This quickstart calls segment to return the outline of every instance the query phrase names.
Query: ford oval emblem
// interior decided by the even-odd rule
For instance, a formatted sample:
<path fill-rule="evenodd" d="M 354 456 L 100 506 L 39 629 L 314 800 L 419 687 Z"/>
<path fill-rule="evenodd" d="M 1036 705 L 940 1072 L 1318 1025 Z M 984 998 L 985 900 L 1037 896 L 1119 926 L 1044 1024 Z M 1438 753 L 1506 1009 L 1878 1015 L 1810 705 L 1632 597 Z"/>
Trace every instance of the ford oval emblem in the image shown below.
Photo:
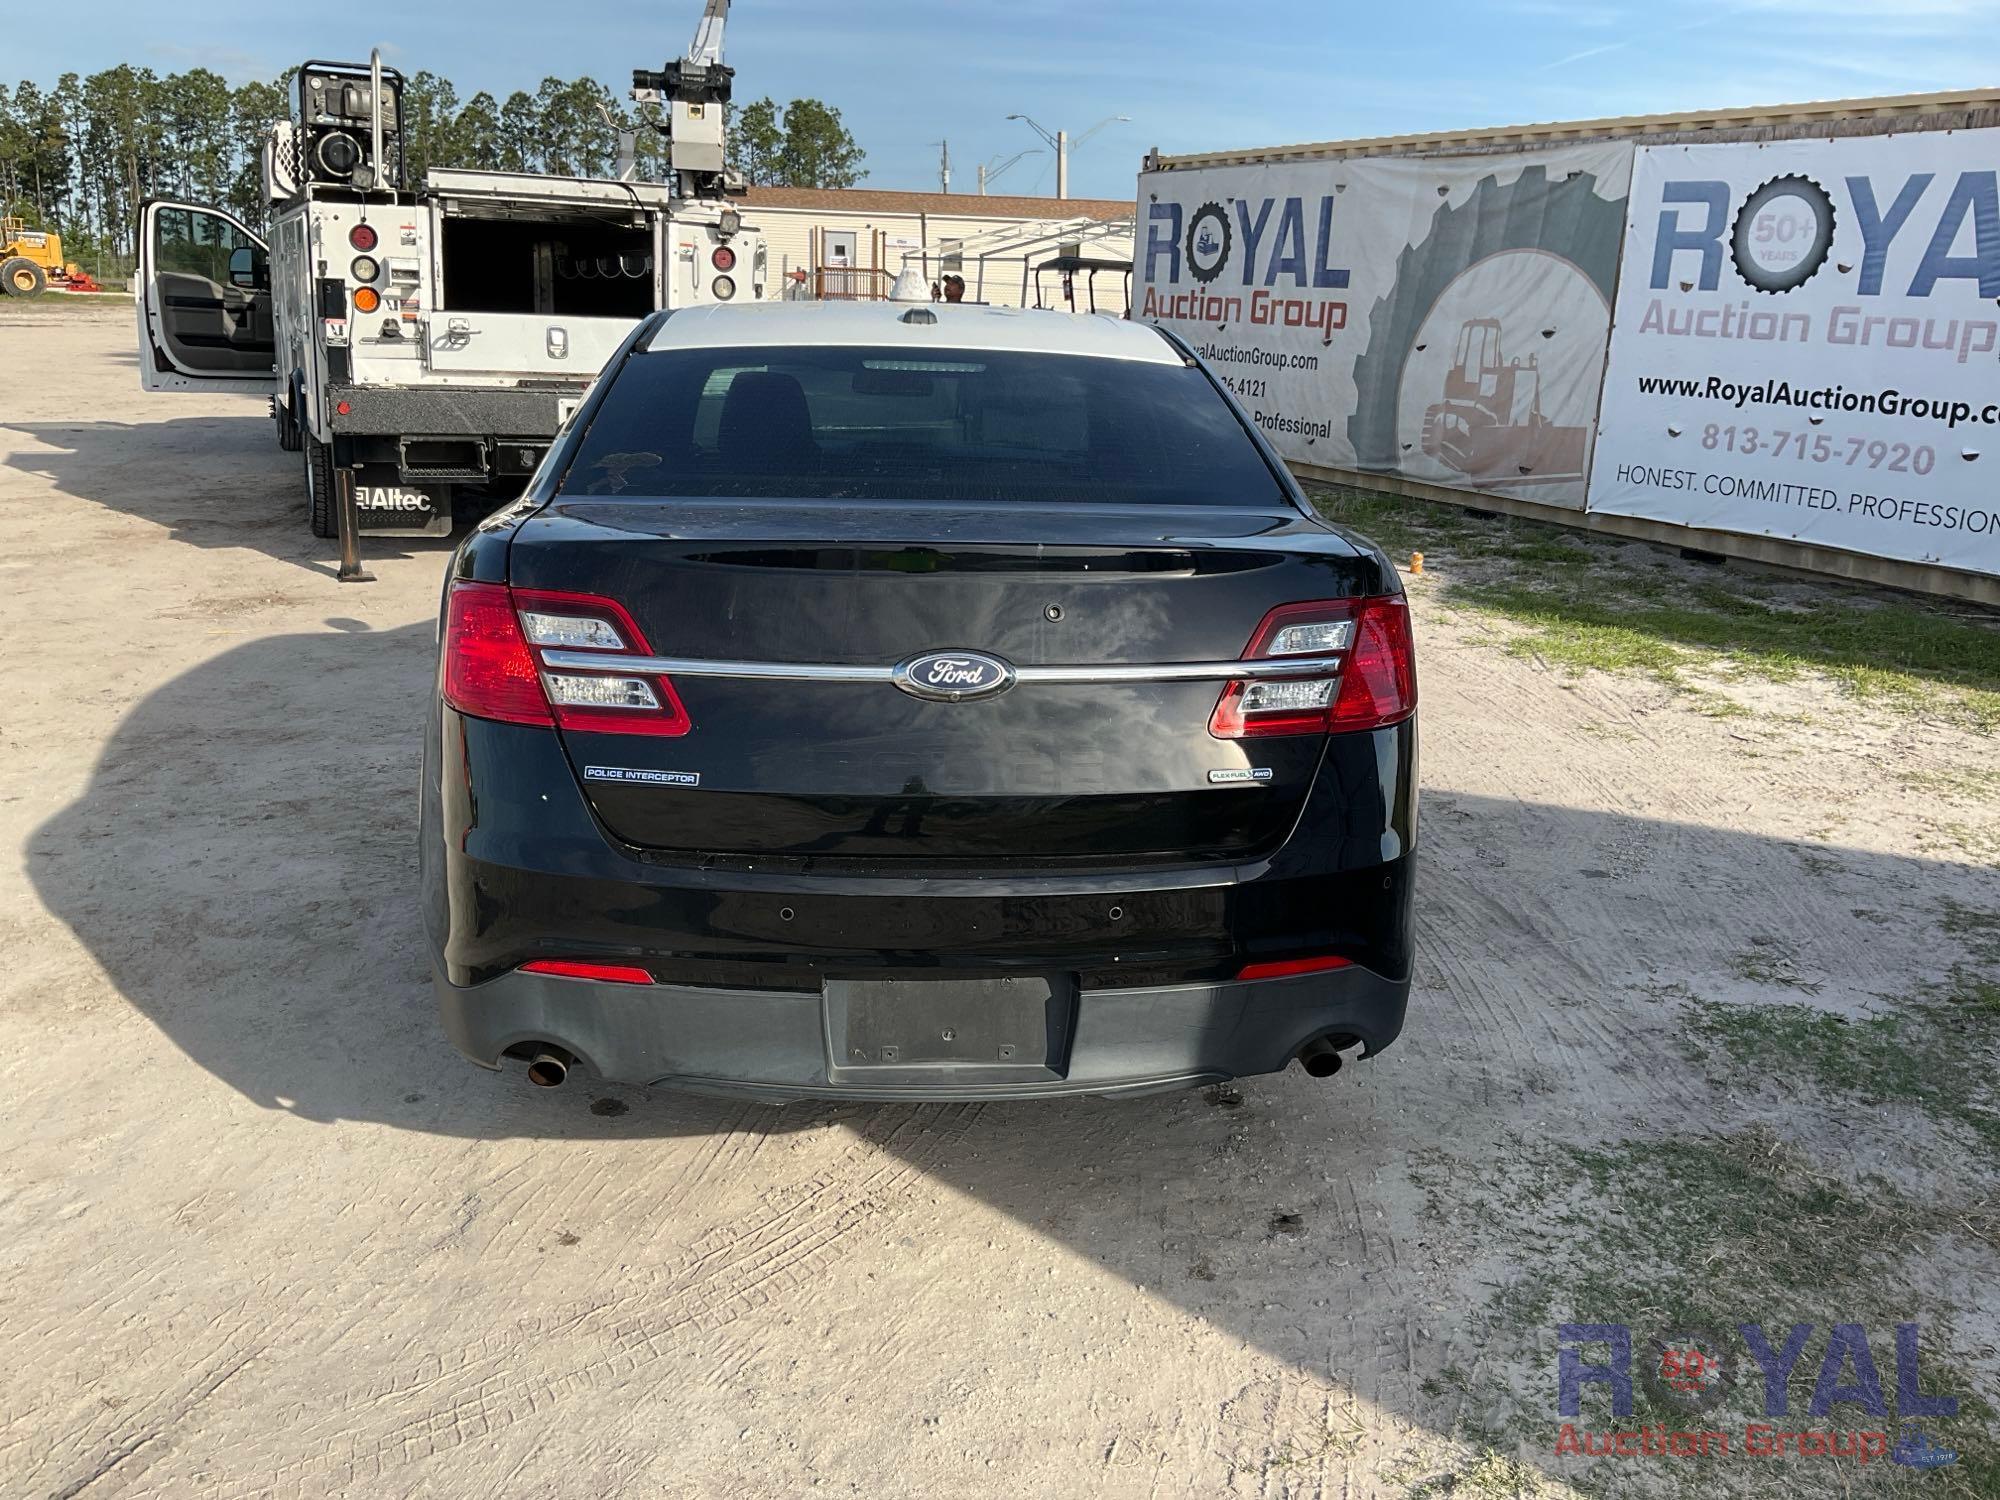
<path fill-rule="evenodd" d="M 895 685 L 912 696 L 933 700 L 956 702 L 963 699 L 993 695 L 1011 686 L 1016 675 L 1012 666 L 1000 658 L 974 651 L 931 651 L 907 659 L 894 670 Z"/>

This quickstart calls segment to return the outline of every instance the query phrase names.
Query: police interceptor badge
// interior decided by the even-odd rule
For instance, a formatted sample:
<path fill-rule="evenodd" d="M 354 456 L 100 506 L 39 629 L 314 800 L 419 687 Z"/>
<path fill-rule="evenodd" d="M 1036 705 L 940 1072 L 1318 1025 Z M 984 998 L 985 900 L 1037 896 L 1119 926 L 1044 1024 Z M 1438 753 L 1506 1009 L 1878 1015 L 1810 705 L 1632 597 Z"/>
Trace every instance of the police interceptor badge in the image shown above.
<path fill-rule="evenodd" d="M 700 773 L 680 771 L 592 766 L 586 766 L 583 772 L 584 780 L 614 783 L 690 787 L 699 786 Z"/>

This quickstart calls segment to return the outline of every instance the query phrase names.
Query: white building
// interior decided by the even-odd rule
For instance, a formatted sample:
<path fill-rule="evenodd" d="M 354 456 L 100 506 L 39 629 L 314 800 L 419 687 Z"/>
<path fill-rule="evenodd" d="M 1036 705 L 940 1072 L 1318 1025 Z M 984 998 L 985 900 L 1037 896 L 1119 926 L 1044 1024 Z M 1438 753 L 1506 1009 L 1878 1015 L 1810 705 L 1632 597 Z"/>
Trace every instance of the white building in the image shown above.
<path fill-rule="evenodd" d="M 1093 291 L 1096 310 L 1121 316 L 1127 309 L 1129 266 L 1134 250 L 1132 201 L 754 186 L 738 203 L 746 223 L 764 233 L 770 259 L 767 297 L 882 297 L 906 265 L 935 282 L 954 270 L 966 280 L 966 301 L 1012 306 L 1070 307 L 1061 268 L 1035 269 L 1065 254 L 1080 257 L 1082 266 L 1070 277 L 1076 311 L 1090 311 Z M 1090 262 L 1114 263 L 1091 270 Z"/>

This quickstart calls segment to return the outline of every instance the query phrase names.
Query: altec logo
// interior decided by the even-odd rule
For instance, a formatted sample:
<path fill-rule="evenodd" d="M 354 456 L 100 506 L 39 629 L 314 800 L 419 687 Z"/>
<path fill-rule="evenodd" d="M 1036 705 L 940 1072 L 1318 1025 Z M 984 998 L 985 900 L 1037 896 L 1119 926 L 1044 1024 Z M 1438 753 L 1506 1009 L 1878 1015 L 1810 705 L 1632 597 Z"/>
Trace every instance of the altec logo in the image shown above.
<path fill-rule="evenodd" d="M 1341 299 L 1292 293 L 1347 289 L 1350 270 L 1332 265 L 1335 197 L 1324 194 L 1311 211 L 1301 196 L 1200 203 L 1191 213 L 1179 202 L 1153 202 L 1149 208 L 1144 270 L 1146 288 L 1139 316 L 1225 323 L 1237 321 L 1319 331 L 1326 342 L 1347 324 L 1347 303 Z M 1180 291 L 1184 277 L 1196 285 Z M 1234 288 L 1252 288 L 1246 296 Z"/>
<path fill-rule="evenodd" d="M 1792 1378 L 1812 1368 L 1805 1357 L 1816 1325 L 1797 1322 L 1779 1338 L 1757 1323 L 1742 1323 L 1734 1331 L 1761 1380 L 1763 1418 L 1734 1430 L 1708 1425 L 1650 1425 L 1632 1429 L 1595 1429 L 1564 1421 L 1554 1448 L 1555 1455 L 1623 1458 L 1737 1455 L 1753 1458 L 1838 1459 L 1867 1464 L 1881 1459 L 1920 1469 L 1954 1464 L 1957 1454 L 1928 1436 L 1920 1422 L 1957 1416 L 1957 1397 L 1924 1394 L 1920 1377 L 1919 1324 L 1899 1323 L 1894 1332 L 1897 1433 L 1890 1433 L 1890 1406 L 1866 1330 L 1858 1323 L 1835 1323 L 1825 1335 L 1804 1423 L 1791 1415 Z M 1685 1327 L 1665 1331 L 1645 1342 L 1636 1358 L 1633 1334 L 1625 1324 L 1563 1324 L 1558 1327 L 1559 1414 L 1569 1419 L 1581 1418 L 1585 1388 L 1596 1384 L 1610 1391 L 1612 1417 L 1627 1418 L 1635 1412 L 1635 1378 L 1657 1408 L 1707 1414 L 1726 1401 L 1744 1367 L 1736 1341 L 1717 1328 Z M 1832 1419 L 1840 1406 L 1854 1406 L 1879 1423 L 1852 1427 Z"/>

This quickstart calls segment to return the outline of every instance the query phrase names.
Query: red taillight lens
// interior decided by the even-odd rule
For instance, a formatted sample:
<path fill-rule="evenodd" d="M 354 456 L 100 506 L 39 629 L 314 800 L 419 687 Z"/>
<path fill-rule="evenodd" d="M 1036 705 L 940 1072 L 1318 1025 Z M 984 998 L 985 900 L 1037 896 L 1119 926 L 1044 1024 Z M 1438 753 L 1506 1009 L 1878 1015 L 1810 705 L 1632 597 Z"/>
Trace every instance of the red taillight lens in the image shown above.
<path fill-rule="evenodd" d="M 711 262 L 714 269 L 719 272 L 728 272 L 734 269 L 737 258 L 734 250 L 727 245 L 717 247 L 712 253 Z"/>
<path fill-rule="evenodd" d="M 636 966 L 569 960 L 537 960 L 521 965 L 521 971 L 561 977 L 630 984 L 650 985 L 655 982 L 649 970 Z"/>
<path fill-rule="evenodd" d="M 1250 981 L 1294 977 L 1307 974 L 1329 972 L 1351 966 L 1351 961 L 1341 957 L 1328 955 L 1316 957 L 1246 964 L 1237 975 L 1239 981 Z"/>
<path fill-rule="evenodd" d="M 349 238 L 351 247 L 357 251 L 363 252 L 372 251 L 378 244 L 378 233 L 370 224 L 363 223 L 355 225 L 350 231 Z"/>
<path fill-rule="evenodd" d="M 1412 631 L 1406 599 L 1396 596 L 1365 600 L 1356 616 L 1356 637 L 1341 679 L 1339 695 L 1327 719 L 1330 733 L 1374 728 L 1397 722 L 1413 713 L 1418 702 Z"/>
<path fill-rule="evenodd" d="M 524 637 L 509 589 L 501 584 L 462 581 L 453 583 L 448 598 L 440 672 L 440 694 L 447 705 L 466 715 L 511 723 L 553 727 L 555 720 L 539 679 L 538 665 Z"/>
<path fill-rule="evenodd" d="M 1414 666 L 1407 607 L 1400 595 L 1375 598 L 1293 604 L 1273 609 L 1260 624 L 1243 656 L 1247 661 L 1339 657 L 1331 671 L 1297 677 L 1234 680 L 1224 688 L 1211 718 L 1210 733 L 1225 739 L 1339 732 L 1378 727 L 1408 716 L 1415 706 Z"/>

